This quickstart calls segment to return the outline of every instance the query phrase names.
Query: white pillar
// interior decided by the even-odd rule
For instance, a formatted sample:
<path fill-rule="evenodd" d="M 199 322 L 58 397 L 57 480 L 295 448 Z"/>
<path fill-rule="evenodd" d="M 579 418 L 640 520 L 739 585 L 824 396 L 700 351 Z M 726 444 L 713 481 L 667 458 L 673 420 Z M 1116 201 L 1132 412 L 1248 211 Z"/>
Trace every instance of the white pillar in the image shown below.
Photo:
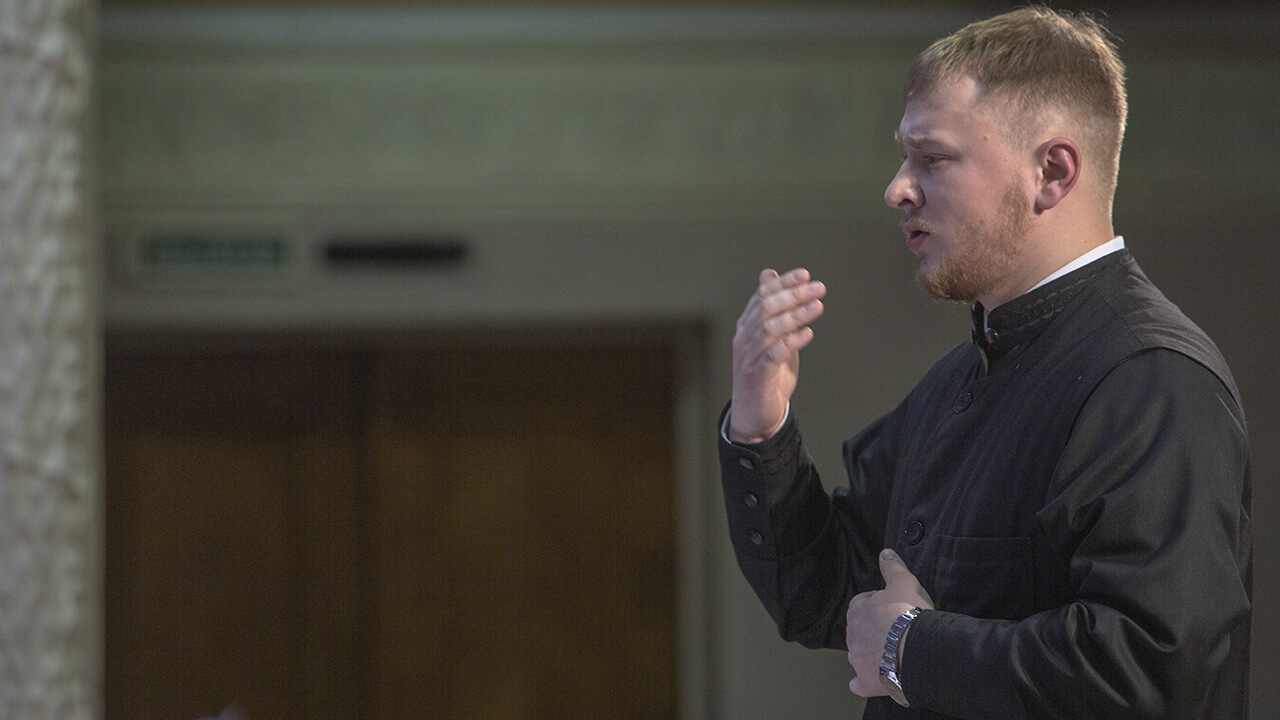
<path fill-rule="evenodd" d="M 90 21 L 95 11 L 88 0 L 0 0 L 0 718 L 77 720 L 101 717 L 102 559 L 100 441 L 100 322 L 94 202 L 89 179 Z"/>

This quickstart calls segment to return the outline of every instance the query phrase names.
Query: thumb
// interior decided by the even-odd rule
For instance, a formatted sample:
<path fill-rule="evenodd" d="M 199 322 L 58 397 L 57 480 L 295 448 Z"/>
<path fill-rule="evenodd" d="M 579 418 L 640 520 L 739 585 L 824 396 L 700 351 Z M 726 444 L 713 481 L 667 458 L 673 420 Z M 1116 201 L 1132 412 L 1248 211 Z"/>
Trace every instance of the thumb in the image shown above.
<path fill-rule="evenodd" d="M 914 579 L 914 576 L 897 553 L 890 549 L 885 548 L 879 555 L 879 566 L 887 588 L 898 582 L 909 579 Z"/>

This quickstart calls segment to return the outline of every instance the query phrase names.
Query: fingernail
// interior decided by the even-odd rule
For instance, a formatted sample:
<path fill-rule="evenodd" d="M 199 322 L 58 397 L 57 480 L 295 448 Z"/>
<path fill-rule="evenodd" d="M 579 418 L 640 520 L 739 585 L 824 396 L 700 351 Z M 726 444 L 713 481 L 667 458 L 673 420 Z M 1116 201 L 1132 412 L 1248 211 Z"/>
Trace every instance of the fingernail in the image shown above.
<path fill-rule="evenodd" d="M 893 560 L 897 557 L 893 550 L 889 549 L 885 549 L 882 551 L 881 558 L 884 560 Z"/>

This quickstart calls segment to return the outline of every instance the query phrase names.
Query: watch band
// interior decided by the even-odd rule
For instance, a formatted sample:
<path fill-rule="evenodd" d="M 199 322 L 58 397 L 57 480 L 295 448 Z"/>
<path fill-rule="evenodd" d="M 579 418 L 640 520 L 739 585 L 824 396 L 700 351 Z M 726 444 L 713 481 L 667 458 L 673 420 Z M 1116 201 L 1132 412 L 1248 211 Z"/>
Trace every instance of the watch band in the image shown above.
<path fill-rule="evenodd" d="M 904 707 L 909 707 L 901 682 L 898 676 L 899 649 L 902 637 L 910 624 L 922 611 L 919 606 L 901 614 L 893 624 L 887 636 L 879 672 L 881 683 L 891 698 Z"/>

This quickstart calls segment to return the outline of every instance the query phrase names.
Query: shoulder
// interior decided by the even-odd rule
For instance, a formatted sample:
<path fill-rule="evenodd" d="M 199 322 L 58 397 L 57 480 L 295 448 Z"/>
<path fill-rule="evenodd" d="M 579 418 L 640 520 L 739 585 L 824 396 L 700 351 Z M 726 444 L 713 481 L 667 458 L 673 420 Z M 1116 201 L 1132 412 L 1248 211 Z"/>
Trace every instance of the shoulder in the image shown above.
<path fill-rule="evenodd" d="M 1130 258 L 1094 282 L 1085 305 L 1084 321 L 1092 325 L 1090 346 L 1096 349 L 1104 348 L 1111 357 L 1111 365 L 1116 368 L 1131 358 L 1151 354 L 1130 370 L 1151 365 L 1161 367 L 1161 374 L 1170 374 L 1172 366 L 1184 365 L 1169 357 L 1160 350 L 1182 356 L 1213 376 L 1228 390 L 1235 402 L 1239 403 L 1239 394 L 1226 360 L 1213 340 L 1156 286 L 1146 276 L 1134 260 Z"/>
<path fill-rule="evenodd" d="M 1189 354 L 1165 347 L 1152 347 L 1130 355 L 1113 367 L 1096 387 L 1086 405 L 1113 417 L 1116 431 L 1135 423 L 1165 423 L 1180 418 L 1202 427 L 1218 417 L 1243 431 L 1244 416 L 1234 388 L 1215 370 Z"/>

